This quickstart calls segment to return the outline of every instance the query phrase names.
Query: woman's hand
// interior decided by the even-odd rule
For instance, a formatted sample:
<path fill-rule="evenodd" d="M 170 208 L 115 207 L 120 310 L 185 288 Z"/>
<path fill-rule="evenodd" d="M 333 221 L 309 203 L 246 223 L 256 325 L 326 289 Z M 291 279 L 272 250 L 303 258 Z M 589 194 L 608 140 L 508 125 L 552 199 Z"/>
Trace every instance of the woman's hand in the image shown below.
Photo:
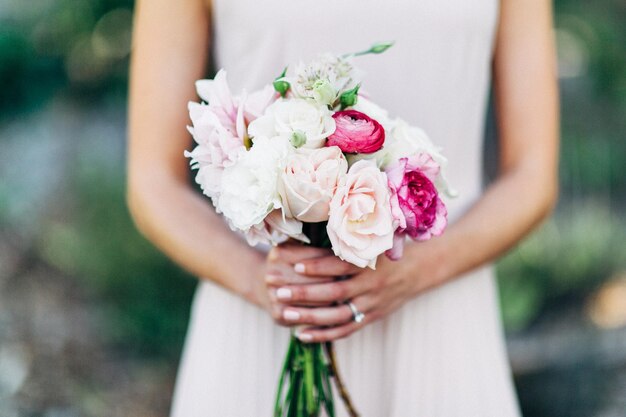
<path fill-rule="evenodd" d="M 256 303 L 267 309 L 277 323 L 285 326 L 294 325 L 289 320 L 285 320 L 283 312 L 285 305 L 279 302 L 276 294 L 278 285 L 302 285 L 328 283 L 334 280 L 334 276 L 323 276 L 305 275 L 297 273 L 294 268 L 294 264 L 332 255 L 328 249 L 309 247 L 294 243 L 289 243 L 271 249 L 258 267 L 258 274 L 254 275 L 262 279 L 254 279 L 258 286 L 255 290 Z M 308 303 L 309 306 L 319 306 L 321 303 Z"/>
<path fill-rule="evenodd" d="M 268 273 L 266 278 L 273 317 L 281 324 L 301 327 L 297 335 L 304 342 L 323 342 L 343 338 L 370 323 L 386 316 L 419 293 L 436 284 L 435 280 L 419 273 L 424 268 L 417 268 L 420 256 L 414 254 L 399 261 L 392 261 L 383 255 L 379 257 L 376 270 L 359 268 L 336 257 L 330 251 L 290 245 L 273 249 L 269 256 L 274 259 L 275 273 Z M 347 302 L 351 302 L 359 311 L 365 314 L 364 320 L 358 324 L 353 319 L 353 314 Z M 346 280 L 336 280 L 339 276 L 350 276 Z"/>

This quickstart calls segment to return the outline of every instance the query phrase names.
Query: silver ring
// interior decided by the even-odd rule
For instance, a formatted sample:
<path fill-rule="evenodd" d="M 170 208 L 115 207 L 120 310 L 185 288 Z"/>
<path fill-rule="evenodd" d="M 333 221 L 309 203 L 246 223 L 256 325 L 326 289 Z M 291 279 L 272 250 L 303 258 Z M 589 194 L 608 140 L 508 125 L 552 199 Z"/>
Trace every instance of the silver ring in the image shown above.
<path fill-rule="evenodd" d="M 353 319 L 353 321 L 357 323 L 361 323 L 364 319 L 365 318 L 365 314 L 359 311 L 356 307 L 352 302 L 348 302 L 346 303 L 350 309 L 352 313 Z"/>

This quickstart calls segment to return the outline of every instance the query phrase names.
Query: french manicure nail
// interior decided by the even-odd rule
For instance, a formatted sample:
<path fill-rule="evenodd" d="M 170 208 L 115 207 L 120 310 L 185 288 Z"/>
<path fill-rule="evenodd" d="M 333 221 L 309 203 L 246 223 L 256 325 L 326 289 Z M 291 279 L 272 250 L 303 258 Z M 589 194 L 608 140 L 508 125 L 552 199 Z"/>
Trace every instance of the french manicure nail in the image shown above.
<path fill-rule="evenodd" d="M 298 339 L 304 342 L 309 342 L 313 340 L 313 336 L 309 334 L 305 333 L 299 333 L 297 336 Z"/>
<path fill-rule="evenodd" d="M 291 299 L 292 295 L 292 291 L 290 289 L 286 288 L 280 288 L 276 291 L 276 295 L 278 299 L 283 300 L 287 300 Z"/>
<path fill-rule="evenodd" d="M 302 263 L 298 263 L 294 265 L 294 271 L 298 273 L 304 273 L 305 271 L 305 265 Z"/>
<path fill-rule="evenodd" d="M 283 318 L 286 320 L 291 321 L 295 321 L 300 319 L 300 313 L 296 312 L 298 311 L 290 310 L 284 310 L 283 314 Z"/>

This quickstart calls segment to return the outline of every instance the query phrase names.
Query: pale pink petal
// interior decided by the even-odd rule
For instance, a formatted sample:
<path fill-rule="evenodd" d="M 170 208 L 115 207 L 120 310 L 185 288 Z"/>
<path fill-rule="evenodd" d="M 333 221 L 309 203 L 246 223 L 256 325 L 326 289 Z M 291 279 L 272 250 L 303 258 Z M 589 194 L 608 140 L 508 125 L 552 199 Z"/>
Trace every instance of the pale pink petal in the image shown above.
<path fill-rule="evenodd" d="M 403 255 L 403 251 L 406 238 L 404 233 L 395 233 L 393 241 L 393 247 L 389 250 L 385 252 L 388 258 L 395 261 L 400 259 Z"/>

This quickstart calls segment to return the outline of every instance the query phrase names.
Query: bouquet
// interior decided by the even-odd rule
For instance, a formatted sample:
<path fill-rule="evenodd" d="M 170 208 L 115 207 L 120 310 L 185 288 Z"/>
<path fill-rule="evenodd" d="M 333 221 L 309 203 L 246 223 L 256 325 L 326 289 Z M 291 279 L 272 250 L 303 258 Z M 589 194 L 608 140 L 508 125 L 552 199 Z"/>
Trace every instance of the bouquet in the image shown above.
<path fill-rule="evenodd" d="M 449 191 L 443 172 L 446 160 L 424 131 L 388 114 L 361 92 L 358 71 L 352 64 L 356 56 L 384 52 L 392 44 L 377 44 L 365 51 L 341 56 L 325 54 L 308 63 L 298 63 L 291 72 L 286 68 L 274 81 L 258 91 L 233 95 L 228 85 L 225 70 L 220 70 L 212 80 L 200 80 L 195 84 L 202 103 L 189 102 L 189 112 L 192 123 L 189 129 L 197 145 L 191 152 L 185 152 L 197 174 L 195 180 L 233 230 L 243 233 L 251 246 L 261 243 L 276 245 L 291 239 L 320 247 L 328 247 L 340 258 L 359 267 L 375 269 L 377 258 L 383 254 L 394 260 L 401 258 L 406 238 L 422 241 L 441 234 L 447 225 L 447 211 L 440 195 Z M 335 416 L 331 383 L 334 379 L 341 397 L 352 416 L 357 415 L 339 375 L 332 344 L 303 343 L 292 333 L 278 387 L 274 416 L 317 417 L 324 409 L 329 417 Z M 355 321 L 363 316 L 355 314 Z"/>

